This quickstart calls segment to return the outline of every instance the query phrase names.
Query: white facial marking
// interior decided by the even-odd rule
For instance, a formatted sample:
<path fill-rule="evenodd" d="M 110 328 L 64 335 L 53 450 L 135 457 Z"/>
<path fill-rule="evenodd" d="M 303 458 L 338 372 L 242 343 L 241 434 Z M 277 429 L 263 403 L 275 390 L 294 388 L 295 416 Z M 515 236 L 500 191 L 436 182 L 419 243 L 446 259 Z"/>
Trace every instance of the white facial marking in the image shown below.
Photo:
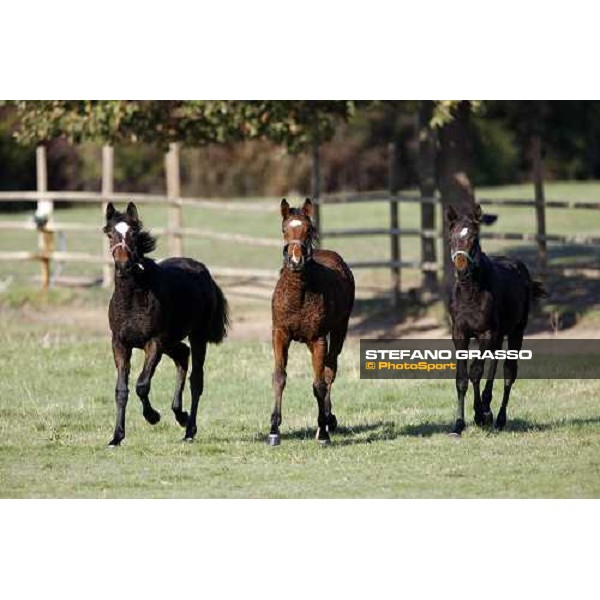
<path fill-rule="evenodd" d="M 290 220 L 289 227 L 290 225 L 293 229 L 302 225 L 302 221 L 298 220 L 299 219 L 295 219 L 291 221 Z"/>
<path fill-rule="evenodd" d="M 115 230 L 120 233 L 124 238 L 127 232 L 130 228 L 128 224 L 124 222 L 120 222 L 115 226 Z"/>
<path fill-rule="evenodd" d="M 467 227 L 465 227 L 461 230 L 460 235 L 461 239 L 462 238 L 466 237 L 469 231 Z"/>

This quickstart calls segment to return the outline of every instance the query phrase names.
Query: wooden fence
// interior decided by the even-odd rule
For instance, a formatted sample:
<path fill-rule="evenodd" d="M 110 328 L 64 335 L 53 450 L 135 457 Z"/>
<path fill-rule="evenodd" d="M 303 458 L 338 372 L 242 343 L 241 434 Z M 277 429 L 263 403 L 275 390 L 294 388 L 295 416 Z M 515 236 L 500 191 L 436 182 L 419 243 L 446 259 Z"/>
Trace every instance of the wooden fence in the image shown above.
<path fill-rule="evenodd" d="M 96 203 L 102 207 L 101 223 L 108 202 L 133 202 L 165 205 L 168 210 L 167 227 L 152 229 L 157 233 L 166 235 L 170 256 L 182 255 L 184 238 L 196 237 L 270 247 L 281 247 L 281 239 L 256 237 L 184 226 L 182 208 L 187 206 L 224 211 L 250 211 L 273 212 L 279 208 L 271 203 L 248 203 L 182 197 L 180 185 L 179 146 L 173 143 L 165 156 L 166 194 L 123 194 L 114 192 L 114 156 L 112 147 L 107 146 L 102 149 L 102 184 L 100 192 L 56 192 L 47 190 L 46 152 L 43 147 L 37 148 L 37 190 L 32 192 L 0 192 L 0 202 L 29 200 L 37 202 L 36 220 L 31 222 L 0 221 L 0 230 L 38 230 L 38 252 L 18 251 L 0 251 L 0 261 L 35 260 L 42 264 L 42 286 L 49 286 L 52 261 L 92 263 L 103 265 L 103 285 L 110 285 L 112 260 L 106 237 L 102 236 L 97 253 L 57 251 L 54 246 L 54 235 L 60 232 L 98 232 L 98 226 L 80 223 L 62 223 L 54 221 L 54 202 Z M 442 237 L 441 219 L 429 219 L 430 227 L 405 228 L 400 221 L 399 203 L 415 203 L 436 206 L 441 204 L 440 198 L 433 195 L 409 195 L 398 192 L 394 144 L 390 149 L 389 190 L 350 194 L 319 195 L 319 152 L 317 144 L 313 148 L 312 194 L 317 207 L 316 217 L 321 239 L 363 236 L 385 236 L 390 238 L 390 257 L 376 260 L 349 262 L 353 269 L 385 269 L 390 270 L 392 301 L 397 308 L 400 304 L 402 269 L 419 269 L 424 279 L 430 273 L 438 273 L 444 265 L 430 248 L 425 259 L 425 244 L 421 243 L 421 257 L 408 260 L 402 257 L 400 241 L 402 237 L 418 237 L 422 240 L 438 240 Z M 546 210 L 559 208 L 600 210 L 600 202 L 545 201 L 540 161 L 535 166 L 535 199 L 480 199 L 480 204 L 487 206 L 531 207 L 535 209 L 537 229 L 534 233 L 504 233 L 484 230 L 481 237 L 489 239 L 536 242 L 539 271 L 568 268 L 548 264 L 546 243 L 600 245 L 600 237 L 550 234 L 546 232 Z M 384 202 L 389 204 L 389 226 L 373 228 L 328 229 L 326 223 L 321 223 L 321 205 Z M 276 270 L 236 268 L 215 266 L 210 269 L 217 275 L 254 278 L 276 278 Z M 582 265 L 579 270 L 598 271 L 599 265 Z"/>
<path fill-rule="evenodd" d="M 320 204 L 336 204 L 384 202 L 389 204 L 389 227 L 336 229 L 328 229 L 325 225 L 320 228 L 320 239 L 365 236 L 389 236 L 391 250 L 389 259 L 351 263 L 352 268 L 382 268 L 390 270 L 392 303 L 397 309 L 401 304 L 401 269 L 416 269 L 421 271 L 423 283 L 431 272 L 438 273 L 443 270 L 443 262 L 437 255 L 435 244 L 427 249 L 425 240 L 437 241 L 443 238 L 442 220 L 434 214 L 428 218 L 429 228 L 424 225 L 424 214 L 421 210 L 421 226 L 417 228 L 402 228 L 399 218 L 398 203 L 417 203 L 421 205 L 442 206 L 442 199 L 438 196 L 426 193 L 436 191 L 430 186 L 423 186 L 421 196 L 397 193 L 397 175 L 395 171 L 397 147 L 390 143 L 389 190 L 360 193 L 327 195 L 320 199 Z M 535 211 L 536 231 L 531 233 L 497 232 L 484 229 L 481 233 L 481 238 L 496 240 L 534 242 L 537 250 L 537 271 L 544 275 L 551 271 L 559 271 L 567 275 L 574 274 L 596 277 L 600 277 L 600 264 L 588 264 L 573 266 L 549 264 L 547 246 L 548 242 L 562 245 L 575 244 L 586 246 L 600 246 L 600 237 L 576 234 L 572 235 L 550 234 L 546 232 L 546 210 L 551 209 L 570 209 L 596 211 L 600 210 L 600 202 L 587 202 L 564 200 L 545 201 L 541 144 L 538 138 L 533 140 L 533 183 L 534 199 L 476 199 L 483 206 L 532 207 Z M 400 238 L 410 236 L 422 238 L 421 257 L 410 260 L 402 260 Z"/>
<path fill-rule="evenodd" d="M 38 147 L 36 153 L 37 191 L 0 191 L 0 202 L 31 201 L 37 202 L 36 218 L 30 222 L 19 222 L 8 220 L 0 220 L 0 230 L 38 231 L 38 251 L 0 251 L 0 261 L 39 261 L 42 266 L 42 287 L 47 288 L 50 282 L 51 263 L 55 261 L 99 264 L 103 266 L 102 282 L 106 287 L 111 283 L 113 262 L 106 237 L 99 236 L 102 240 L 97 253 L 57 251 L 54 246 L 55 234 L 63 232 L 85 233 L 90 232 L 99 233 L 99 225 L 57 222 L 54 217 L 54 204 L 60 202 L 89 203 L 101 205 L 98 224 L 102 222 L 108 202 L 129 202 L 166 205 L 168 209 L 167 227 L 155 227 L 152 232 L 165 235 L 170 256 L 181 256 L 183 252 L 183 240 L 187 237 L 192 237 L 239 242 L 261 246 L 282 247 L 279 239 L 259 238 L 232 233 L 212 231 L 183 225 L 182 208 L 186 206 L 218 210 L 253 211 L 271 211 L 277 208 L 263 204 L 249 206 L 242 202 L 225 202 L 199 198 L 182 197 L 180 186 L 179 151 L 178 144 L 171 144 L 169 151 L 165 156 L 166 194 L 114 193 L 114 154 L 112 146 L 105 146 L 102 150 L 102 184 L 100 192 L 52 191 L 47 190 L 47 171 L 45 147 Z M 211 271 L 217 275 L 237 277 L 264 278 L 275 278 L 277 274 L 276 270 L 221 267 L 212 267 Z"/>

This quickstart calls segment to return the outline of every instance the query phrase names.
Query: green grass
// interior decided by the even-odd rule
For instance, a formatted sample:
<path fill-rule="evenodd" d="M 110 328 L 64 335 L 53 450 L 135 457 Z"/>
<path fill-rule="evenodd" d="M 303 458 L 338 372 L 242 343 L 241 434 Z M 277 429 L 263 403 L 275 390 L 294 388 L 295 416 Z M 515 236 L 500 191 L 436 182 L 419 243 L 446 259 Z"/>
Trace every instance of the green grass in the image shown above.
<path fill-rule="evenodd" d="M 229 342 L 208 351 L 206 388 L 199 415 L 199 433 L 195 444 L 181 444 L 182 431 L 175 423 L 169 408 L 174 381 L 174 367 L 166 360 L 160 365 L 153 383 L 152 399 L 164 418 L 155 428 L 144 422 L 135 393 L 129 399 L 126 442 L 114 451 L 105 447 L 112 434 L 114 374 L 108 336 L 91 336 L 68 326 L 23 325 L 17 311 L 5 308 L 1 318 L 0 349 L 0 496 L 5 497 L 522 497 L 597 497 L 600 493 L 600 459 L 597 381 L 518 381 L 513 392 L 507 431 L 501 434 L 486 433 L 471 425 L 460 441 L 445 435 L 453 420 L 454 386 L 453 381 L 430 382 L 408 381 L 360 381 L 357 367 L 358 347 L 355 341 L 346 346 L 334 392 L 334 408 L 342 428 L 329 448 L 321 448 L 313 438 L 316 420 L 308 353 L 303 346 L 295 346 L 290 356 L 289 383 L 285 393 L 281 447 L 269 448 L 265 443 L 272 401 L 270 381 L 271 351 L 268 344 L 257 342 Z M 142 365 L 139 353 L 135 356 L 132 381 Z"/>

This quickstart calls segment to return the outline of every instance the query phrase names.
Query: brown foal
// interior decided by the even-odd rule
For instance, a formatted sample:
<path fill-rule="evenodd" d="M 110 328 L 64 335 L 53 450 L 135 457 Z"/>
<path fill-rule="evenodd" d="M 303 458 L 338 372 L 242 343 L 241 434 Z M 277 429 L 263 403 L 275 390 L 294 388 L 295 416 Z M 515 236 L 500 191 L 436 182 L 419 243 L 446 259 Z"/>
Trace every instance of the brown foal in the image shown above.
<path fill-rule="evenodd" d="M 280 434 L 282 397 L 287 377 L 286 371 L 290 342 L 295 341 L 305 343 L 311 352 L 314 375 L 313 392 L 318 404 L 318 426 L 316 438 L 323 445 L 331 443 L 329 433 L 336 429 L 337 421 L 331 407 L 331 389 L 336 377 L 338 356 L 342 350 L 354 301 L 355 287 L 352 272 L 340 256 L 331 250 L 314 249 L 315 230 L 312 222 L 313 204 L 308 198 L 300 208 L 291 208 L 284 198 L 281 203 L 282 229 L 284 238 L 283 267 L 272 297 L 272 336 L 275 364 L 273 379 L 275 404 L 271 418 L 269 444 L 275 446 L 280 444 Z"/>

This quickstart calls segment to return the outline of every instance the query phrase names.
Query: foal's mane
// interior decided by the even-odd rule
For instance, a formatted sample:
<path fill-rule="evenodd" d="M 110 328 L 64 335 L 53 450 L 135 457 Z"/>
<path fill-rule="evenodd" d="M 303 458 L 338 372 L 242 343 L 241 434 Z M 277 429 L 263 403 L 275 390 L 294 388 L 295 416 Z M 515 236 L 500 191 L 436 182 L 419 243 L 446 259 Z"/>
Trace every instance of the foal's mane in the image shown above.
<path fill-rule="evenodd" d="M 154 251 L 156 247 L 157 241 L 155 237 L 151 235 L 149 231 L 143 229 L 143 224 L 140 220 L 139 225 L 140 229 L 138 231 L 135 237 L 135 246 L 136 250 L 140 255 L 144 255 L 150 253 Z"/>

